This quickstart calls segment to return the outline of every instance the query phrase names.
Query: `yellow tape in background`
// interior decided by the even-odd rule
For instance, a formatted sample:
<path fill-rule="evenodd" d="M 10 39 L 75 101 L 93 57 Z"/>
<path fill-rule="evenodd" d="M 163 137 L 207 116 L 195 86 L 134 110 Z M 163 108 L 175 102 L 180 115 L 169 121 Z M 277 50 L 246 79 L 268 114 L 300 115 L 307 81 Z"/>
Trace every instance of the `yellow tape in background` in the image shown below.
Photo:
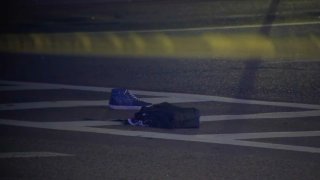
<path fill-rule="evenodd" d="M 320 40 L 319 36 L 312 34 L 308 36 L 300 37 L 291 36 L 274 38 L 255 34 L 234 34 L 230 35 L 209 33 L 196 35 L 170 35 L 163 33 L 120 33 L 99 32 L 95 33 L 56 33 L 8 34 L 4 34 L 0 35 L 0 51 L 5 52 L 20 52 L 52 54 L 92 55 L 107 56 L 168 57 L 203 57 L 233 59 L 241 59 L 258 58 L 275 60 L 278 59 L 313 59 L 318 60 L 320 56 Z"/>

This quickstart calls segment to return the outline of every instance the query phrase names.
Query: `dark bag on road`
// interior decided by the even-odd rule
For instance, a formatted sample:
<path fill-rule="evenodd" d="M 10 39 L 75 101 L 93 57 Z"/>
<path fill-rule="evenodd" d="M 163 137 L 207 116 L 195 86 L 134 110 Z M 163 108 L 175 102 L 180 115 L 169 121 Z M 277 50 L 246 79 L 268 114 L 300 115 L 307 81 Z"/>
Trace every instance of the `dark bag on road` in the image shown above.
<path fill-rule="evenodd" d="M 143 107 L 139 112 L 135 113 L 135 119 L 140 120 L 145 124 L 152 127 L 163 128 L 167 128 L 171 129 L 176 128 L 199 128 L 200 123 L 199 121 L 200 117 L 200 113 L 198 109 L 194 108 L 184 108 L 173 105 L 165 102 L 165 103 L 156 104 L 148 107 Z"/>

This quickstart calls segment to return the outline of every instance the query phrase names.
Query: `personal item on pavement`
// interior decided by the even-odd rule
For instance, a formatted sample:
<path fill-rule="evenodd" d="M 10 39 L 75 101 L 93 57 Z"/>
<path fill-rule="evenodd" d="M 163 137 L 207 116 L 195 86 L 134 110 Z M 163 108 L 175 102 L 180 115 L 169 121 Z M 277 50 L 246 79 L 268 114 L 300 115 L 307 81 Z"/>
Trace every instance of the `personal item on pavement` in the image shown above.
<path fill-rule="evenodd" d="M 147 126 L 159 128 L 167 128 L 171 129 L 176 128 L 199 128 L 200 124 L 200 113 L 198 109 L 194 108 L 185 108 L 176 106 L 166 102 L 157 104 L 150 106 L 142 107 L 136 114 L 135 112 L 134 118 L 128 119 L 128 124 L 135 126 Z"/>
<path fill-rule="evenodd" d="M 150 104 L 152 103 L 148 103 L 141 100 L 134 95 L 135 94 L 130 93 L 128 89 L 122 88 L 114 88 L 113 90 L 112 88 L 111 95 L 109 101 L 109 106 L 111 109 L 124 110 L 138 110 L 142 108 L 140 107 L 152 105 Z"/>

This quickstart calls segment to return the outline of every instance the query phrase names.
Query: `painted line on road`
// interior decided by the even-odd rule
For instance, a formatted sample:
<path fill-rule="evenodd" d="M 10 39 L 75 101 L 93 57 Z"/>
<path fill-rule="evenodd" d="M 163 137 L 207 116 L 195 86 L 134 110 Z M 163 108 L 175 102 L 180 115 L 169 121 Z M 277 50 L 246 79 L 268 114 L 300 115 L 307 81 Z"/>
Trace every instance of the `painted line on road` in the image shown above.
<path fill-rule="evenodd" d="M 42 122 L 47 126 L 59 126 L 76 127 L 74 126 L 79 127 L 88 126 L 92 127 L 99 126 L 107 126 L 122 125 L 123 123 L 119 121 L 109 120 L 97 121 L 99 120 L 88 120 L 86 121 L 72 121 L 54 122 Z"/>
<path fill-rule="evenodd" d="M 269 138 L 285 138 L 304 137 L 320 137 L 320 131 L 296 131 L 292 132 L 262 132 L 250 133 L 246 133 L 218 134 L 202 134 L 196 135 L 197 137 L 206 139 L 217 138 L 223 138 L 238 140 L 258 139 Z"/>
<path fill-rule="evenodd" d="M 206 31 L 219 30 L 238 29 L 249 29 L 253 28 L 270 27 L 282 27 L 295 26 L 314 25 L 320 24 L 320 21 L 310 21 L 306 22 L 302 22 L 282 23 L 276 23 L 268 25 L 269 24 L 264 25 L 260 24 L 250 25 L 239 25 L 231 26 L 211 27 L 206 27 L 186 28 L 180 28 L 166 29 L 146 30 L 133 30 L 115 31 L 109 31 L 112 33 L 144 33 L 171 32 L 179 32 L 198 31 Z"/>
<path fill-rule="evenodd" d="M 58 130 L 72 131 L 81 132 L 88 132 L 93 133 L 115 135 L 135 137 L 151 138 L 158 139 L 173 140 L 193 142 L 213 143 L 217 144 L 232 145 L 250 147 L 254 147 L 271 149 L 284 150 L 303 152 L 316 153 L 320 153 L 320 148 L 312 147 L 289 145 L 275 144 L 271 143 L 267 143 L 248 141 L 242 140 L 245 139 L 265 138 L 286 137 L 309 137 L 320 136 L 320 131 L 309 131 L 287 132 L 272 132 L 250 133 L 217 134 L 188 135 L 181 134 L 165 133 L 152 132 L 112 129 L 92 127 L 82 126 L 77 126 L 65 125 L 59 121 L 56 125 L 53 121 L 49 123 L 37 122 L 21 121 L 4 119 L 0 119 L 0 124 L 7 125 L 29 127 Z"/>
<path fill-rule="evenodd" d="M 0 153 L 0 159 L 9 158 L 32 158 L 47 157 L 51 157 L 68 156 L 73 156 L 75 155 L 59 153 L 49 152 L 8 152 L 6 153 Z"/>
<path fill-rule="evenodd" d="M 272 143 L 256 142 L 251 141 L 235 140 L 230 140 L 227 145 L 243 146 L 259 148 L 263 148 L 277 150 L 283 150 L 301 152 L 316 153 L 320 153 L 320 148 L 312 147 L 301 146 L 293 145 L 276 144 Z"/>
<path fill-rule="evenodd" d="M 81 127 L 77 128 L 73 128 L 74 131 L 88 132 L 106 134 L 126 136 L 139 137 L 172 140 L 187 141 L 194 142 L 213 143 L 217 144 L 232 145 L 241 146 L 254 147 L 271 149 L 284 150 L 303 152 L 316 153 L 320 153 L 320 148 L 314 147 L 299 146 L 268 143 L 265 143 L 249 141 L 239 140 L 231 138 L 233 136 L 237 136 L 234 134 L 223 134 L 230 136 L 221 137 L 220 134 L 213 134 L 209 137 L 204 136 L 200 135 L 183 135 L 179 134 L 163 133 L 136 131 L 129 131 L 110 129 L 99 128 L 85 127 Z M 309 137 L 320 136 L 320 131 L 307 131 L 303 132 L 296 132 L 299 133 L 304 133 L 304 137 Z M 279 133 L 279 136 L 286 133 L 297 133 L 295 132 L 273 132 L 274 134 L 270 137 L 274 137 L 276 133 Z M 268 133 L 260 133 L 259 136 L 263 136 L 267 138 Z M 294 137 L 300 137 L 299 135 Z M 254 137 L 253 135 L 250 137 Z"/>
<path fill-rule="evenodd" d="M 287 112 L 278 112 L 262 113 L 250 114 L 230 115 L 213 115 L 201 116 L 200 121 L 203 122 L 210 122 L 218 121 L 235 120 L 252 119 L 256 120 L 261 119 L 270 119 L 289 118 L 293 118 L 312 117 L 316 117 L 320 116 L 320 110 L 313 110 L 309 111 L 305 111 Z"/>
<path fill-rule="evenodd" d="M 39 109 L 56 108 L 60 108 L 83 107 L 103 107 L 108 108 L 108 100 L 86 101 L 82 101 L 52 101 L 38 102 L 20 103 L 0 104 L 0 111 L 23 110 Z M 254 119 L 258 120 L 259 119 L 269 119 L 290 118 L 313 117 L 320 116 L 320 110 L 313 110 L 309 111 L 305 111 L 285 112 L 281 112 L 259 113 L 251 114 L 229 115 L 209 115 L 201 116 L 200 119 L 201 122 L 211 122 L 218 121 L 235 120 Z M 153 98 L 143 98 L 147 101 L 153 103 L 168 102 L 172 103 L 191 102 L 199 102 L 185 99 L 177 98 L 156 98 L 155 97 L 156 101 L 152 101 Z"/>
<path fill-rule="evenodd" d="M 44 101 L 30 102 L 8 103 L 4 104 L 0 104 L 0 111 L 17 110 L 40 109 L 53 108 L 57 108 L 78 107 L 90 107 L 99 106 L 106 107 L 107 109 L 108 103 L 108 99 L 104 100 L 81 100 L 59 101 Z M 142 100 L 154 104 L 165 102 L 172 103 L 181 103 L 200 102 L 205 102 L 208 100 L 185 99 L 187 98 L 166 97 L 159 98 L 155 97 L 157 98 L 139 98 Z"/>
<path fill-rule="evenodd" d="M 100 128 L 94 126 L 99 126 L 118 125 L 122 123 L 111 121 L 81 121 L 59 122 L 36 122 L 0 119 L 0 124 L 7 125 L 47 129 L 95 133 L 115 135 L 161 139 L 172 140 L 176 140 L 194 142 L 215 143 L 220 144 L 241 146 L 274 149 L 296 151 L 301 152 L 320 153 L 320 148 L 290 145 L 277 144 L 260 142 L 246 141 L 251 139 L 266 138 L 297 137 L 309 137 L 320 136 L 320 131 L 279 132 L 244 133 L 222 134 L 211 134 L 189 135 L 167 133 L 163 133 L 140 131 L 134 131 Z M 143 100 L 152 101 L 155 103 L 166 101 L 173 102 L 197 102 L 214 101 L 230 103 L 252 104 L 301 108 L 310 109 L 319 109 L 319 105 L 295 103 L 250 100 L 213 96 L 176 93 L 137 91 L 132 90 L 133 94 L 155 96 L 155 98 L 143 98 Z M 241 119 L 278 118 L 286 118 L 309 117 L 320 116 L 320 110 L 313 110 L 311 111 L 289 112 L 263 113 L 238 115 L 217 115 L 201 116 L 201 122 Z M 96 101 L 56 101 L 38 102 L 24 103 L 4 104 L 0 105 L 1 110 L 10 110 L 42 108 L 90 106 L 107 106 L 107 100 L 100 100 Z M 59 84 L 37 83 L 20 82 L 0 81 L 6 84 L 16 85 L 16 90 L 22 90 L 25 88 L 29 90 L 36 89 L 67 89 L 104 92 L 110 92 L 112 88 L 85 86 L 63 85 Z M 0 89 L 10 90 L 11 86 Z"/>
<path fill-rule="evenodd" d="M 307 109 L 320 109 L 320 105 L 312 104 L 297 103 L 279 102 L 266 101 L 256 100 L 241 99 L 226 97 L 206 95 L 191 94 L 181 93 L 157 92 L 146 91 L 130 90 L 133 94 L 150 96 L 163 97 L 164 99 L 154 98 L 142 98 L 142 100 L 146 100 L 152 102 L 152 99 L 154 102 L 158 102 L 162 100 L 171 100 L 176 103 L 183 102 L 200 102 L 211 101 L 229 103 L 245 104 L 273 106 L 284 107 L 300 108 Z M 20 90 L 24 90 L 23 87 L 26 86 L 30 91 L 32 87 L 36 89 L 42 88 L 45 89 L 63 89 L 80 90 L 84 91 L 103 92 L 111 92 L 111 88 L 104 87 L 88 86 L 80 86 L 74 85 L 56 84 L 42 83 L 28 82 L 10 81 L 0 80 L 0 83 L 21 86 Z M 7 92 L 10 87 L 5 87 L 0 86 L 0 91 L 4 88 Z M 166 99 L 164 98 L 176 98 L 176 100 L 172 99 Z"/>
<path fill-rule="evenodd" d="M 85 91 L 102 92 L 111 92 L 111 88 L 104 87 L 90 86 L 72 85 L 60 84 L 48 83 L 30 82 L 16 81 L 12 81 L 0 80 L 0 83 L 5 84 L 12 85 L 10 86 L 0 86 L 0 91 L 15 91 L 34 90 L 53 90 L 62 89 L 81 90 Z"/>
<path fill-rule="evenodd" d="M 35 86 L 37 87 L 31 86 L 1 86 L 0 91 L 0 92 L 3 91 L 19 91 L 34 90 L 57 90 L 62 89 L 62 88 L 50 86 Z"/>
<path fill-rule="evenodd" d="M 78 100 L 80 101 L 52 101 L 36 102 L 18 103 L 14 103 L 0 104 L 0 111 L 2 111 L 7 110 L 5 111 L 12 110 L 24 110 L 37 109 L 56 108 L 78 107 L 82 107 L 99 106 L 107 106 L 108 102 L 107 100 L 89 101 L 84 101 Z"/>
<path fill-rule="evenodd" d="M 175 103 L 198 102 L 215 101 L 229 103 L 256 104 L 260 105 L 279 106 L 300 108 L 315 109 L 320 108 L 319 105 L 302 104 L 298 103 L 274 102 L 266 101 L 248 100 L 214 96 L 202 95 L 189 94 L 175 93 L 159 92 L 141 91 L 132 90 L 133 93 L 141 95 L 157 96 L 153 98 L 142 98 L 142 100 L 155 104 L 156 103 L 166 102 Z M 49 101 L 39 102 L 17 103 L 0 104 L 0 110 L 17 110 L 34 109 L 55 108 L 78 107 L 85 107 L 98 106 L 107 107 L 108 100 L 82 101 Z M 200 120 L 203 122 L 221 121 L 230 120 L 253 119 L 264 119 L 287 118 L 309 117 L 313 117 L 320 116 L 320 111 L 316 110 L 310 111 L 286 112 L 259 113 L 253 114 L 227 115 L 213 115 L 201 116 Z M 25 86 L 29 91 L 32 87 L 35 89 L 68 89 L 90 91 L 106 92 L 110 92 L 112 88 L 99 87 L 66 85 L 56 84 L 24 82 L 8 81 L 0 81 L 0 83 L 15 85 L 14 87 L 19 87 L 21 91 Z M 165 96 L 163 97 L 157 97 L 159 96 Z M 4 89 L 9 90 L 5 87 Z M 0 89 L 3 89 L 1 86 Z"/>

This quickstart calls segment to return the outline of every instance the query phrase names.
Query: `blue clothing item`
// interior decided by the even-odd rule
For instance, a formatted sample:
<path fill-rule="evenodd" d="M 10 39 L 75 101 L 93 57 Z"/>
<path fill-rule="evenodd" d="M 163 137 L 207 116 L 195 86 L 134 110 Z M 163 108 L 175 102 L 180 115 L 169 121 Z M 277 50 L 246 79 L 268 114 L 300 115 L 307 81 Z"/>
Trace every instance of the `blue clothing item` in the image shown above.
<path fill-rule="evenodd" d="M 145 124 L 142 120 L 132 119 L 128 119 L 127 122 L 129 125 L 136 126 L 148 127 L 150 125 Z"/>
<path fill-rule="evenodd" d="M 141 109 L 141 107 L 153 105 L 150 103 L 148 103 L 140 100 L 134 95 L 130 93 L 127 89 L 121 88 L 114 88 L 116 89 L 112 89 L 111 96 L 109 100 L 109 107 L 112 109 L 131 110 L 137 110 Z"/>

